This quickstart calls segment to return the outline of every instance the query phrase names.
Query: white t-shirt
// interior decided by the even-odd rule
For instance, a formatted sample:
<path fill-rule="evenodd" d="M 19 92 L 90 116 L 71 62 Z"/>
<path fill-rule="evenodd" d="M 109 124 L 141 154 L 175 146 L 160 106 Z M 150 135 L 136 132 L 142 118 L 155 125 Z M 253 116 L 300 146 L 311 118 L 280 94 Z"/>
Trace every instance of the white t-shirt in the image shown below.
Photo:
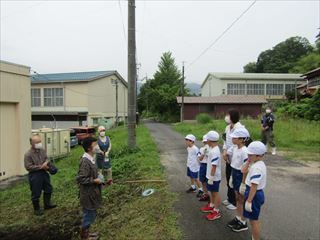
<path fill-rule="evenodd" d="M 201 159 L 200 163 L 207 163 L 208 155 L 209 151 L 209 147 L 207 144 L 205 145 L 204 146 L 200 148 L 199 155 L 200 156 L 204 155 L 202 156 L 204 156 L 202 160 Z"/>
<path fill-rule="evenodd" d="M 217 146 L 213 148 L 209 148 L 208 158 L 207 161 L 207 167 L 206 178 L 208 179 L 212 179 L 215 181 L 220 181 L 221 179 L 221 155 L 220 150 L 218 146 Z M 217 166 L 216 167 L 215 175 L 213 176 L 211 176 L 211 170 L 213 165 Z"/>
<path fill-rule="evenodd" d="M 267 172 L 265 163 L 262 161 L 257 161 L 259 162 L 255 162 L 250 168 L 247 176 L 245 181 L 246 185 L 251 186 L 252 183 L 257 184 L 259 184 L 258 185 L 257 189 L 260 190 L 265 188 L 266 184 Z"/>
<path fill-rule="evenodd" d="M 233 148 L 232 158 L 231 163 L 231 167 L 238 170 L 241 170 L 242 165 L 248 160 L 248 157 L 247 150 L 246 146 L 244 146 L 239 149 L 238 146 L 235 145 Z"/>
<path fill-rule="evenodd" d="M 239 122 L 238 122 L 232 127 L 234 128 L 230 129 L 231 128 L 231 124 L 227 125 L 225 130 L 226 136 L 226 141 L 224 141 L 223 148 L 225 150 L 227 150 L 227 154 L 231 156 L 232 156 L 232 152 L 234 144 L 232 142 L 232 138 L 230 136 L 231 132 L 232 134 L 233 132 L 236 128 L 244 127 L 244 125 L 243 125 Z"/>
<path fill-rule="evenodd" d="M 188 147 L 187 150 L 188 151 L 187 166 L 193 172 L 198 172 L 200 167 L 200 164 L 197 158 L 198 156 L 199 150 L 197 146 L 193 145 L 192 147 Z"/>

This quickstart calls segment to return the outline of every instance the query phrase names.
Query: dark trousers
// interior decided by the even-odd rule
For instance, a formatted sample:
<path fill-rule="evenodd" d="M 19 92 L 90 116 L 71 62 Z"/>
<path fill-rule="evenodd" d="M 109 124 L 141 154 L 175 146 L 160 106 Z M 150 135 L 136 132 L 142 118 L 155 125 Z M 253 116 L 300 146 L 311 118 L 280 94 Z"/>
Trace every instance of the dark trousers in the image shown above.
<path fill-rule="evenodd" d="M 229 202 L 235 206 L 236 206 L 236 199 L 234 189 L 229 186 L 229 182 L 232 172 L 232 168 L 230 164 L 228 163 L 226 163 L 226 177 L 228 190 L 227 193 L 227 198 Z"/>
<path fill-rule="evenodd" d="M 52 186 L 50 182 L 50 178 L 49 174 L 45 171 L 43 170 L 39 170 L 41 171 L 30 172 L 28 178 L 29 176 L 29 181 L 31 193 L 31 200 L 34 201 L 38 201 L 41 195 L 42 189 L 44 192 L 44 194 L 51 194 L 52 192 Z"/>
<path fill-rule="evenodd" d="M 82 228 L 87 229 L 89 228 L 91 224 L 95 221 L 97 213 L 98 212 L 94 209 L 95 210 L 91 210 L 84 208 L 83 209 L 83 213 Z"/>

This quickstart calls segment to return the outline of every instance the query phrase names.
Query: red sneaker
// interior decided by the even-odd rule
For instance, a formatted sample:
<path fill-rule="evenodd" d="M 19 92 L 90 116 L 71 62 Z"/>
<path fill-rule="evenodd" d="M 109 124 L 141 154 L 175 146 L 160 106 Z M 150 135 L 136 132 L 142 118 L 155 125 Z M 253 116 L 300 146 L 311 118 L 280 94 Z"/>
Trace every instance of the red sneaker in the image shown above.
<path fill-rule="evenodd" d="M 207 220 L 211 221 L 221 218 L 221 216 L 220 212 L 214 211 L 213 212 L 209 214 L 206 216 Z"/>
<path fill-rule="evenodd" d="M 200 210 L 204 213 L 212 212 L 213 211 L 213 207 L 210 207 L 210 203 L 209 203 L 203 207 L 202 206 Z"/>

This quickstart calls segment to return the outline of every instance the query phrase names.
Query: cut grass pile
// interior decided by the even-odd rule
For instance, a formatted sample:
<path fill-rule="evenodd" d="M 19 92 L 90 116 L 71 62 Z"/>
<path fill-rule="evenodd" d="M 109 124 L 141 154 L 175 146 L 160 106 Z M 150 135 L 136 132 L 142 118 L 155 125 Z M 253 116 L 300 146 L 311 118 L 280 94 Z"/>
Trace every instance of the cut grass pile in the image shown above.
<path fill-rule="evenodd" d="M 140 126 L 137 130 L 137 149 L 131 152 L 127 147 L 127 135 L 125 127 L 119 128 L 106 133 L 111 136 L 113 161 L 112 159 L 113 176 L 115 183 L 103 190 L 103 201 L 102 206 L 98 211 L 98 216 L 91 229 L 100 232 L 101 239 L 181 239 L 181 233 L 177 224 L 177 217 L 173 210 L 173 203 L 175 199 L 175 195 L 169 192 L 166 182 L 162 183 L 129 184 L 124 182 L 128 180 L 145 179 L 164 179 L 164 170 L 160 162 L 156 146 L 145 126 Z M 79 239 L 78 232 L 81 219 L 81 210 L 78 197 L 78 188 L 75 181 L 79 163 L 79 159 L 83 153 L 82 147 L 79 146 L 72 150 L 70 156 L 60 160 L 56 164 L 59 169 L 59 173 L 51 177 L 53 188 L 54 186 L 53 201 L 59 206 L 55 209 L 48 211 L 41 217 L 34 216 L 32 210 L 29 186 L 26 181 L 8 189 L 0 191 L 0 207 L 1 211 L 0 226 L 0 239 L 60 239 Z M 141 197 L 142 190 L 154 187 L 155 193 L 148 197 Z"/>

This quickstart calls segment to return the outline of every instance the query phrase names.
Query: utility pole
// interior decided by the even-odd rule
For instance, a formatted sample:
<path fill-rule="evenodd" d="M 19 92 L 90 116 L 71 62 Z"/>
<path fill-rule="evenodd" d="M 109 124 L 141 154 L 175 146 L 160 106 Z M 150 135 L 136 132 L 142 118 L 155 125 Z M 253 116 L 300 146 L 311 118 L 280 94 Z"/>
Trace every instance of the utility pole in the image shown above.
<path fill-rule="evenodd" d="M 184 62 L 182 62 L 183 66 L 182 67 L 182 74 L 181 89 L 181 101 L 180 122 L 183 122 L 184 120 Z"/>
<path fill-rule="evenodd" d="M 118 111 L 118 86 L 119 80 L 117 79 L 114 80 L 113 78 L 111 81 L 112 85 L 115 85 L 116 89 L 116 117 L 115 115 L 116 121 L 116 126 L 118 126 L 118 118 L 119 120 Z"/>
<path fill-rule="evenodd" d="M 130 149 L 135 148 L 136 144 L 136 130 L 135 132 L 136 124 L 136 68 L 136 51 L 135 28 L 135 0 L 128 0 L 128 145 Z"/>

